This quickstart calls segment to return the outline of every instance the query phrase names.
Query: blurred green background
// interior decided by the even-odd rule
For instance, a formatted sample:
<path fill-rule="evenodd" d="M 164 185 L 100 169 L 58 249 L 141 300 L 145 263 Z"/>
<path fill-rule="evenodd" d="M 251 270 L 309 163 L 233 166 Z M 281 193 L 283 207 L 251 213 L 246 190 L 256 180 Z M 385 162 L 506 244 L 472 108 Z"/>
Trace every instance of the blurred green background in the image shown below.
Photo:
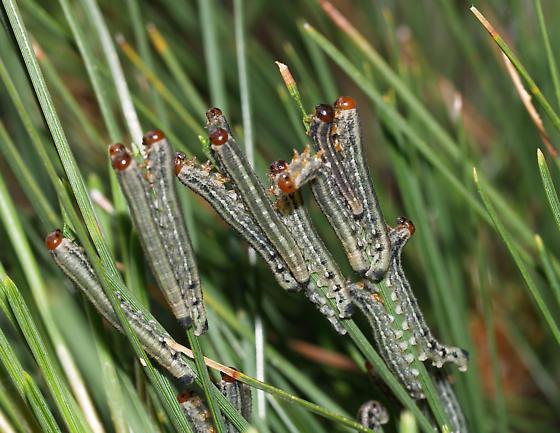
<path fill-rule="evenodd" d="M 165 131 L 175 147 L 204 160 L 201 140 L 207 107 L 219 106 L 228 117 L 241 144 L 255 149 L 256 170 L 264 181 L 268 164 L 308 144 L 298 107 L 289 96 L 274 61 L 286 63 L 297 81 L 307 113 L 320 102 L 333 102 L 338 95 L 352 95 L 359 103 L 369 164 L 388 224 L 403 214 L 415 222 L 417 233 L 406 249 L 404 265 L 422 309 L 435 334 L 445 343 L 467 348 L 472 360 L 467 374 L 448 369 L 473 432 L 548 432 L 560 429 L 559 349 L 510 253 L 496 231 L 477 192 L 471 171 L 474 166 L 539 296 L 558 323 L 558 227 L 548 205 L 536 158 L 537 147 L 544 151 L 554 180 L 559 177 L 555 151 L 559 136 L 554 124 L 542 114 L 552 148 L 546 149 L 511 80 L 498 48 L 469 10 L 472 2 L 490 21 L 521 60 L 556 112 L 560 103 L 534 1 L 361 0 L 332 2 L 360 33 L 370 48 L 362 49 L 334 23 L 315 0 L 275 1 L 162 0 L 153 2 L 122 0 L 98 2 L 111 38 L 122 35 L 115 46 L 143 131 L 156 127 Z M 206 355 L 255 375 L 254 344 L 238 327 L 253 332 L 256 317 L 262 318 L 265 338 L 295 373 L 287 373 L 273 355 L 265 364 L 266 381 L 328 407 L 329 398 L 353 417 L 361 402 L 374 397 L 389 405 L 395 422 L 400 412 L 392 397 L 364 377 L 364 360 L 348 339 L 338 336 L 304 296 L 283 292 L 259 260 L 254 270 L 249 263 L 246 245 L 194 194 L 179 188 L 208 298 L 211 337 L 203 342 Z M 140 431 L 165 431 L 166 425 L 159 422 L 148 384 L 133 363 L 124 336 L 90 331 L 84 303 L 51 262 L 42 244 L 44 236 L 62 222 L 56 192 L 43 163 L 46 157 L 60 176 L 63 172 L 4 13 L 0 44 L 2 64 L 0 173 L 6 188 L 0 200 L 11 198 L 44 289 L 42 298 L 26 270 L 28 263 L 11 234 L 13 227 L 4 210 L 0 227 L 0 262 L 19 288 L 41 329 L 41 310 L 48 310 L 73 356 L 107 431 L 114 431 L 94 340 L 104 340 L 127 397 L 127 419 Z M 113 213 L 106 148 L 111 142 L 139 143 L 122 111 L 121 101 L 87 1 L 19 1 L 18 6 L 36 45 L 37 57 L 70 145 L 90 192 L 109 244 L 128 282 L 179 340 L 183 339 L 145 267 L 127 215 Z M 268 403 L 269 416 L 259 428 L 274 431 L 342 431 L 341 427 L 307 414 L 297 407 L 275 401 Z M 1 369 L 0 409 L 17 430 L 17 415 L 35 428 L 25 404 L 14 397 L 13 383 Z M 43 388 L 42 379 L 20 334 L 1 316 L 2 329 L 26 369 Z M 304 193 L 320 232 L 347 276 L 352 276 L 344 254 L 309 193 Z M 541 3 L 553 55 L 558 53 L 560 2 L 549 0 Z M 239 17 L 245 38 L 248 92 L 240 82 Z M 98 86 L 97 95 L 76 40 L 75 32 L 81 33 Z M 25 125 L 9 91 L 11 81 L 31 124 Z M 33 129 L 44 154 L 39 154 L 28 131 Z M 312 391 L 293 374 L 299 373 L 316 386 Z M 100 111 L 99 90 L 104 94 L 105 112 Z M 222 306 L 239 327 L 227 321 Z M 369 336 L 364 319 L 355 317 Z M 393 421 L 386 430 L 400 428 Z"/>

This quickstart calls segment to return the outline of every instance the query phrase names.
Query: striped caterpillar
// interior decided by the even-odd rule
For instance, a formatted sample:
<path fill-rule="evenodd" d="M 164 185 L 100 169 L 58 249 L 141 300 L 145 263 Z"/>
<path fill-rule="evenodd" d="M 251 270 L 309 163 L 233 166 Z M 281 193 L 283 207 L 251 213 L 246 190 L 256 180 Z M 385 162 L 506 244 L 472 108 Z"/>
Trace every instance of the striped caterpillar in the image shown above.
<path fill-rule="evenodd" d="M 126 294 L 117 292 L 116 296 L 124 313 L 140 342 L 148 354 L 175 377 L 186 383 L 191 383 L 195 376 L 191 368 L 184 360 L 181 354 L 171 347 L 176 344 L 173 339 L 150 314 L 132 298 Z M 88 299 L 107 321 L 119 331 L 124 332 L 107 297 L 104 292 L 83 249 L 67 238 L 63 237 L 61 230 L 55 230 L 46 237 L 46 244 L 55 262 L 69 279 L 83 292 Z"/>
<path fill-rule="evenodd" d="M 195 335 L 200 335 L 207 329 L 207 325 L 198 273 L 194 260 L 191 246 L 178 205 L 173 177 L 174 169 L 174 158 L 169 144 L 161 131 L 153 131 L 146 134 L 143 141 L 148 157 L 147 161 L 149 182 L 145 179 L 144 174 L 139 166 L 122 144 L 111 145 L 109 151 L 119 183 L 128 203 L 132 218 L 145 254 L 158 284 L 179 323 L 184 327 L 194 326 Z"/>
<path fill-rule="evenodd" d="M 215 433 L 216 430 L 212 422 L 212 418 L 211 414 L 202 398 L 194 392 L 188 390 L 178 394 L 177 399 L 186 417 L 193 428 L 193 433 Z M 250 388 L 246 385 L 222 373 L 222 379 L 217 385 L 222 394 L 243 417 L 246 421 L 251 419 L 251 409 L 252 401 Z M 238 433 L 237 428 L 228 420 L 224 419 L 226 433 Z"/>
<path fill-rule="evenodd" d="M 275 192 L 282 191 L 277 196 L 276 208 L 296 241 L 308 265 L 310 273 L 316 276 L 316 284 L 327 289 L 327 297 L 335 299 L 339 312 L 339 317 L 344 318 L 352 315 L 352 303 L 347 285 L 348 285 L 331 255 L 317 233 L 306 210 L 303 205 L 303 199 L 300 192 L 296 190 L 296 185 L 303 174 L 307 172 L 306 162 L 309 158 L 309 151 L 305 150 L 300 157 L 296 152 L 292 161 L 289 165 L 284 161 L 275 161 L 270 167 L 269 176 L 272 184 L 271 191 Z"/>
<path fill-rule="evenodd" d="M 350 185 L 355 189 L 355 194 L 363 205 L 364 211 L 362 218 L 368 230 L 368 239 L 369 256 L 373 262 L 365 276 L 376 281 L 381 279 L 389 266 L 390 254 L 390 245 L 387 233 L 386 225 L 380 205 L 373 187 L 371 177 L 363 150 L 362 135 L 359 115 L 356 102 L 353 98 L 340 96 L 335 103 L 333 126 L 333 136 L 334 146 L 342 160 L 342 164 L 346 171 Z"/>
<path fill-rule="evenodd" d="M 212 418 L 211 414 L 203 400 L 200 396 L 191 391 L 184 391 L 176 397 L 183 412 L 193 428 L 193 433 L 216 433 L 216 430 L 212 422 Z"/>
<path fill-rule="evenodd" d="M 210 164 L 197 165 L 194 160 L 188 160 L 179 152 L 176 157 L 176 173 L 179 181 L 206 200 L 228 224 L 234 228 L 261 256 L 268 265 L 281 287 L 290 290 L 299 290 L 304 289 L 304 294 L 317 306 L 321 313 L 325 315 L 338 332 L 342 334 L 346 332 L 339 320 L 338 315 L 318 292 L 315 281 L 311 279 L 305 284 L 301 285 L 297 283 L 282 258 L 256 221 L 239 198 L 240 192 L 226 188 L 226 182 L 224 177 L 221 173 L 211 172 Z M 279 224 L 284 224 L 281 220 Z"/>
<path fill-rule="evenodd" d="M 396 314 L 402 314 L 410 326 L 419 349 L 419 361 L 430 359 L 435 367 L 440 368 L 447 362 L 455 363 L 460 371 L 466 371 L 468 367 L 468 355 L 466 351 L 457 347 L 445 346 L 435 339 L 423 316 L 401 264 L 402 249 L 414 232 L 415 228 L 412 222 L 406 218 L 399 217 L 395 228 L 390 230 L 389 234 L 393 250 L 390 267 L 387 273 L 386 284 L 391 291 L 391 299 L 399 304 L 396 310 Z"/>
<path fill-rule="evenodd" d="M 467 423 L 459 403 L 454 392 L 449 379 L 442 370 L 440 370 L 435 372 L 431 375 L 434 380 L 440 401 L 442 402 L 443 408 L 449 419 L 451 424 L 450 429 L 453 433 L 464 433 L 468 432 Z"/>
<path fill-rule="evenodd" d="M 207 126 L 213 154 L 222 172 L 233 181 L 235 187 L 248 210 L 283 259 L 298 283 L 305 284 L 309 279 L 309 274 L 306 264 L 296 243 L 274 210 L 261 183 L 250 166 L 246 158 L 231 135 L 227 122 L 219 109 L 213 108 L 207 112 Z"/>
<path fill-rule="evenodd" d="M 394 329 L 394 317 L 387 312 L 381 297 L 378 293 L 371 293 L 370 290 L 364 290 L 364 283 L 359 283 L 350 287 L 354 303 L 359 307 L 370 323 L 379 352 L 382 357 L 389 368 L 397 377 L 408 392 L 411 397 L 415 399 L 424 399 L 425 397 L 423 390 L 418 377 L 420 372 L 411 366 L 414 360 L 414 355 L 406 351 L 408 345 L 404 346 L 403 335 L 403 331 Z"/>
<path fill-rule="evenodd" d="M 253 217 L 248 211 L 235 190 L 226 188 L 226 179 L 221 173 L 211 172 L 211 164 L 197 165 L 194 159 L 187 160 L 184 154 L 177 152 L 175 162 L 175 173 L 181 183 L 205 199 L 228 224 L 244 237 L 254 250 L 258 252 L 269 266 L 280 286 L 287 290 L 295 291 L 302 289 L 287 267 L 283 259 L 277 252 Z"/>
<path fill-rule="evenodd" d="M 251 420 L 252 408 L 252 403 L 251 390 L 249 386 L 238 381 L 223 373 L 222 374 L 222 379 L 218 385 L 220 391 L 238 412 L 247 420 Z M 238 430 L 229 421 L 225 420 L 226 426 L 227 433 L 237 433 Z"/>

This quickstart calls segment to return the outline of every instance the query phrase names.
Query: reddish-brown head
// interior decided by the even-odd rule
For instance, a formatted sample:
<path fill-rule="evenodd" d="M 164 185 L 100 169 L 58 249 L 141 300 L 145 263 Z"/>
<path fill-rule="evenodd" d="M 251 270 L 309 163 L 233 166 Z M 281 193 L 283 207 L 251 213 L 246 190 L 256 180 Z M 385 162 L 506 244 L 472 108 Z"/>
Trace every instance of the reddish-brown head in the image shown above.
<path fill-rule="evenodd" d="M 332 106 L 327 104 L 320 104 L 315 107 L 315 116 L 320 120 L 323 122 L 327 123 L 331 123 L 333 121 L 334 117 L 334 110 Z"/>
<path fill-rule="evenodd" d="M 176 152 L 175 157 L 175 173 L 177 176 L 180 172 L 186 160 L 186 155 L 182 152 Z"/>
<path fill-rule="evenodd" d="M 142 141 L 143 145 L 148 147 L 152 145 L 154 143 L 161 140 L 165 139 L 165 137 L 164 133 L 160 130 L 156 129 L 157 130 L 153 130 L 146 132 L 143 136 Z"/>
<path fill-rule="evenodd" d="M 222 128 L 218 128 L 210 134 L 209 138 L 211 143 L 216 146 L 220 146 L 226 143 L 229 137 L 229 136 L 226 130 Z"/>
<path fill-rule="evenodd" d="M 283 160 L 276 160 L 269 166 L 269 170 L 270 174 L 274 175 L 278 174 L 287 170 L 288 166 L 288 164 Z"/>
<path fill-rule="evenodd" d="M 112 164 L 113 168 L 118 171 L 122 171 L 126 169 L 130 164 L 132 160 L 132 158 L 129 152 L 126 149 L 121 152 L 118 152 L 111 156 Z"/>
<path fill-rule="evenodd" d="M 108 150 L 110 157 L 112 157 L 120 153 L 122 153 L 126 151 L 126 150 L 125 146 L 121 143 L 116 143 L 111 145 L 110 145 Z"/>
<path fill-rule="evenodd" d="M 279 175 L 278 183 L 277 183 L 280 190 L 286 194 L 290 194 L 295 192 L 296 191 L 296 187 L 293 181 L 288 173 L 283 173 Z"/>
<path fill-rule="evenodd" d="M 63 235 L 61 230 L 60 229 L 56 229 L 47 235 L 45 242 L 46 247 L 51 251 L 54 251 L 61 243 L 63 239 Z"/>
<path fill-rule="evenodd" d="M 206 116 L 209 122 L 210 121 L 217 117 L 219 117 L 223 115 L 222 111 L 218 108 L 216 107 L 212 107 L 214 108 L 210 108 L 206 113 Z"/>
<path fill-rule="evenodd" d="M 346 110 L 355 109 L 357 105 L 355 100 L 353 98 L 346 96 L 341 96 L 336 100 L 335 104 L 335 108 L 341 110 Z"/>
<path fill-rule="evenodd" d="M 409 219 L 405 217 L 399 217 L 397 220 L 397 224 L 404 226 L 409 232 L 410 236 L 412 236 L 415 232 L 415 227 L 412 221 Z"/>
<path fill-rule="evenodd" d="M 184 403 L 191 398 L 193 394 L 192 391 L 186 390 L 177 395 L 177 402 L 178 400 L 179 404 L 183 404 Z"/>

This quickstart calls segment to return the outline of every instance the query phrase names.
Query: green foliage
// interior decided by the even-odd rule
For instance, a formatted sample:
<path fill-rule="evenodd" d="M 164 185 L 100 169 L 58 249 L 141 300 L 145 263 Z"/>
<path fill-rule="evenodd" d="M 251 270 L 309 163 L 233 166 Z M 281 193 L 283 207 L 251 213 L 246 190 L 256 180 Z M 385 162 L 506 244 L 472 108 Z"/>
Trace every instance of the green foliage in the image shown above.
<path fill-rule="evenodd" d="M 434 334 L 446 343 L 464 347 L 471 353 L 468 373 L 446 370 L 451 376 L 472 432 L 550 432 L 559 421 L 560 314 L 560 204 L 556 190 L 560 164 L 549 146 L 550 169 L 540 149 L 538 132 L 502 64 L 501 48 L 512 61 L 542 116 L 554 152 L 558 142 L 560 92 L 555 58 L 560 2 L 511 2 L 505 16 L 498 1 L 484 1 L 478 8 L 501 34 L 487 35 L 466 6 L 444 0 L 336 2 L 351 23 L 333 23 L 318 1 L 271 2 L 263 0 L 223 2 L 202 0 L 143 2 L 4 0 L 0 38 L 0 170 L 0 416 L 15 432 L 58 432 L 191 431 L 173 396 L 184 389 L 152 366 L 128 325 L 124 337 L 105 327 L 56 269 L 42 244 L 46 234 L 62 223 L 80 239 L 114 304 L 114 291 L 128 286 L 179 341 L 192 343 L 199 373 L 204 371 L 201 354 L 244 372 L 241 379 L 256 388 L 253 426 L 260 432 L 371 431 L 352 421 L 364 400 L 378 399 L 389 407 L 391 421 L 384 431 L 430 431 L 430 422 L 383 363 L 360 313 L 345 323 L 350 338 L 341 338 L 303 296 L 282 292 L 259 259 L 254 264 L 241 240 L 198 198 L 181 188 L 180 197 L 199 262 L 209 317 L 210 333 L 202 338 L 182 335 L 145 268 L 138 241 L 106 154 L 107 145 L 117 141 L 138 145 L 140 130 L 163 128 L 176 149 L 205 159 L 209 153 L 204 127 L 204 109 L 221 106 L 262 178 L 269 163 L 307 145 L 300 113 L 340 93 L 354 96 L 360 104 L 370 168 L 389 225 L 402 213 L 415 221 L 417 231 L 402 261 Z M 194 389 L 210 397 L 212 414 L 224 413 L 241 432 L 252 429 L 202 373 Z M 311 209 L 319 231 L 346 275 L 352 275 L 336 238 L 316 208 Z M 275 60 L 289 66 L 299 86 L 285 90 Z M 372 363 L 390 391 L 366 379 L 364 361 Z M 435 395 L 427 394 L 439 426 L 446 422 Z M 477 183 L 471 177 L 473 165 L 477 167 Z"/>

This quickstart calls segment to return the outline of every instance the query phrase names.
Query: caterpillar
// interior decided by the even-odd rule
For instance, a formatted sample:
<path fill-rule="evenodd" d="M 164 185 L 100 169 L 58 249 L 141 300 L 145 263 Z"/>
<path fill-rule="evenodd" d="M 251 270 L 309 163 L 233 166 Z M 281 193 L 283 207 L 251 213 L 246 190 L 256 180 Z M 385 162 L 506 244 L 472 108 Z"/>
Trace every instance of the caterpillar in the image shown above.
<path fill-rule="evenodd" d="M 355 217 L 361 216 L 364 210 L 362 202 L 360 201 L 355 192 L 342 161 L 340 153 L 340 148 L 335 147 L 335 143 L 333 139 L 333 128 L 334 112 L 333 107 L 327 104 L 320 104 L 315 107 L 315 113 L 311 121 L 309 132 L 315 145 L 317 151 L 322 151 L 324 159 L 329 162 L 332 168 L 332 172 L 337 188 L 345 199 L 352 212 Z"/>
<path fill-rule="evenodd" d="M 425 397 L 421 384 L 418 378 L 420 372 L 411 366 L 415 356 L 405 351 L 408 346 L 403 345 L 403 333 L 399 330 L 395 330 L 393 325 L 394 319 L 386 310 L 381 297 L 378 293 L 371 293 L 370 290 L 364 289 L 364 283 L 358 283 L 351 286 L 351 292 L 354 302 L 367 318 L 370 323 L 371 328 L 381 356 L 391 370 L 397 377 L 408 392 L 411 397 L 415 399 L 424 399 Z"/>
<path fill-rule="evenodd" d="M 346 282 L 334 260 L 316 231 L 303 204 L 303 199 L 300 192 L 295 189 L 295 183 L 300 176 L 301 171 L 305 171 L 305 164 L 300 161 L 308 159 L 304 151 L 301 158 L 295 155 L 292 162 L 289 166 L 285 161 L 279 160 L 271 164 L 269 174 L 272 186 L 271 191 L 282 191 L 277 197 L 276 208 L 296 241 L 308 265 L 309 272 L 316 277 L 316 284 L 327 289 L 327 297 L 336 299 L 336 304 L 341 318 L 351 317 L 352 311 L 352 303 Z M 295 165 L 300 171 L 291 175 Z"/>
<path fill-rule="evenodd" d="M 468 430 L 466 420 L 449 379 L 443 371 L 440 370 L 435 372 L 431 375 L 434 380 L 440 401 L 442 402 L 443 408 L 449 419 L 451 424 L 450 430 L 454 433 L 466 433 Z"/>
<path fill-rule="evenodd" d="M 222 372 L 221 374 L 222 378 L 218 385 L 220 391 L 238 412 L 242 415 L 244 419 L 249 420 L 251 419 L 252 407 L 252 403 L 251 390 L 249 386 L 238 381 Z M 238 430 L 227 419 L 225 422 L 228 433 L 237 433 Z"/>
<path fill-rule="evenodd" d="M 212 422 L 212 416 L 206 405 L 200 396 L 191 391 L 184 391 L 177 396 L 177 400 L 186 417 L 190 422 L 193 428 L 193 433 L 216 433 L 216 430 Z"/>
<path fill-rule="evenodd" d="M 297 282 L 304 285 L 309 280 L 309 273 L 301 252 L 298 248 L 295 241 L 274 211 L 262 185 L 235 141 L 231 135 L 227 122 L 219 109 L 215 108 L 208 111 L 206 115 L 208 120 L 207 126 L 213 154 L 222 172 L 232 180 L 248 210 L 282 257 Z"/>
<path fill-rule="evenodd" d="M 384 275 L 389 266 L 390 256 L 390 245 L 387 233 L 387 229 L 383 214 L 373 186 L 371 177 L 363 150 L 360 119 L 355 100 L 350 97 L 340 96 L 334 104 L 333 127 L 333 134 L 334 148 L 338 150 L 349 181 L 355 191 L 355 195 L 363 205 L 364 213 L 362 217 L 368 229 L 369 256 L 372 262 L 370 268 L 366 273 L 366 277 L 371 278 L 375 281 L 379 281 Z"/>
<path fill-rule="evenodd" d="M 287 267 L 283 259 L 265 235 L 261 228 L 248 211 L 235 190 L 226 188 L 226 178 L 219 173 L 212 172 L 210 164 L 198 165 L 194 159 L 188 161 L 183 153 L 177 152 L 175 160 L 175 172 L 179 181 L 184 185 L 206 200 L 227 223 L 246 239 L 253 249 L 258 252 L 269 266 L 280 286 L 287 290 L 294 291 L 301 290 L 300 286 Z"/>
<path fill-rule="evenodd" d="M 124 332 L 107 297 L 104 292 L 83 249 L 69 239 L 64 237 L 61 231 L 57 229 L 48 235 L 45 242 L 48 249 L 55 262 L 63 272 L 79 289 L 108 322 L 119 331 Z M 191 383 L 195 376 L 191 368 L 183 359 L 180 353 L 171 348 L 175 341 L 148 312 L 130 297 L 117 291 L 116 296 L 125 315 L 140 342 L 148 354 L 175 377 L 186 383 Z"/>
<path fill-rule="evenodd" d="M 159 233 L 166 248 L 165 252 L 170 263 L 180 290 L 180 296 L 175 293 L 166 295 L 170 299 L 181 298 L 182 302 L 178 303 L 179 309 L 175 312 L 179 320 L 188 321 L 190 317 L 195 327 L 195 334 L 199 335 L 207 330 L 207 323 L 199 274 L 195 261 L 191 241 L 186 230 L 175 187 L 175 155 L 168 141 L 160 130 L 154 130 L 145 134 L 142 141 L 145 151 L 148 176 L 154 196 L 155 217 L 159 227 Z"/>
<path fill-rule="evenodd" d="M 269 266 L 281 287 L 290 290 L 303 290 L 306 297 L 315 304 L 321 313 L 325 315 L 337 332 L 345 335 L 346 331 L 338 319 L 338 315 L 318 292 L 317 284 L 312 278 L 305 284 L 299 284 L 292 275 L 281 256 L 239 198 L 238 194 L 235 190 L 226 188 L 227 182 L 221 173 L 212 172 L 210 164 L 198 165 L 194 159 L 188 160 L 180 152 L 176 156 L 176 173 L 180 182 L 198 194 L 208 202 L 226 222 L 234 228 L 261 256 Z"/>
<path fill-rule="evenodd" d="M 390 267 L 387 273 L 386 284 L 391 291 L 391 299 L 399 302 L 400 309 L 397 313 L 403 314 L 412 331 L 420 352 L 419 359 L 423 360 L 430 359 L 435 367 L 440 368 L 447 362 L 455 363 L 460 371 L 466 371 L 468 367 L 468 353 L 463 349 L 456 347 L 445 346 L 435 339 L 423 316 L 401 264 L 402 249 L 416 230 L 411 220 L 399 216 L 396 228 L 390 230 L 389 235 L 393 250 Z"/>
<path fill-rule="evenodd" d="M 193 323 L 193 316 L 190 303 L 187 299 L 187 292 L 182 289 L 176 276 L 182 276 L 182 271 L 189 271 L 183 267 L 179 272 L 168 257 L 168 248 L 180 248 L 176 245 L 167 245 L 164 241 L 171 236 L 178 238 L 179 236 L 167 235 L 162 232 L 178 230 L 174 222 L 177 217 L 170 215 L 163 217 L 167 225 L 162 231 L 162 225 L 159 221 L 163 214 L 169 211 L 168 207 L 156 207 L 156 201 L 153 196 L 154 193 L 145 179 L 142 171 L 136 162 L 121 143 L 110 146 L 109 151 L 114 169 L 120 186 L 127 201 L 134 224 L 138 233 L 142 247 L 155 278 L 174 314 L 182 327 L 190 327 Z M 206 329 L 205 315 L 196 314 L 195 333 L 199 334 Z M 203 309 L 202 299 L 198 299 L 197 308 Z M 189 295 L 196 295 L 201 289 L 189 291 Z M 199 280 L 197 276 L 193 278 L 189 277 L 188 281 Z M 174 228 L 168 225 L 173 224 Z"/>

